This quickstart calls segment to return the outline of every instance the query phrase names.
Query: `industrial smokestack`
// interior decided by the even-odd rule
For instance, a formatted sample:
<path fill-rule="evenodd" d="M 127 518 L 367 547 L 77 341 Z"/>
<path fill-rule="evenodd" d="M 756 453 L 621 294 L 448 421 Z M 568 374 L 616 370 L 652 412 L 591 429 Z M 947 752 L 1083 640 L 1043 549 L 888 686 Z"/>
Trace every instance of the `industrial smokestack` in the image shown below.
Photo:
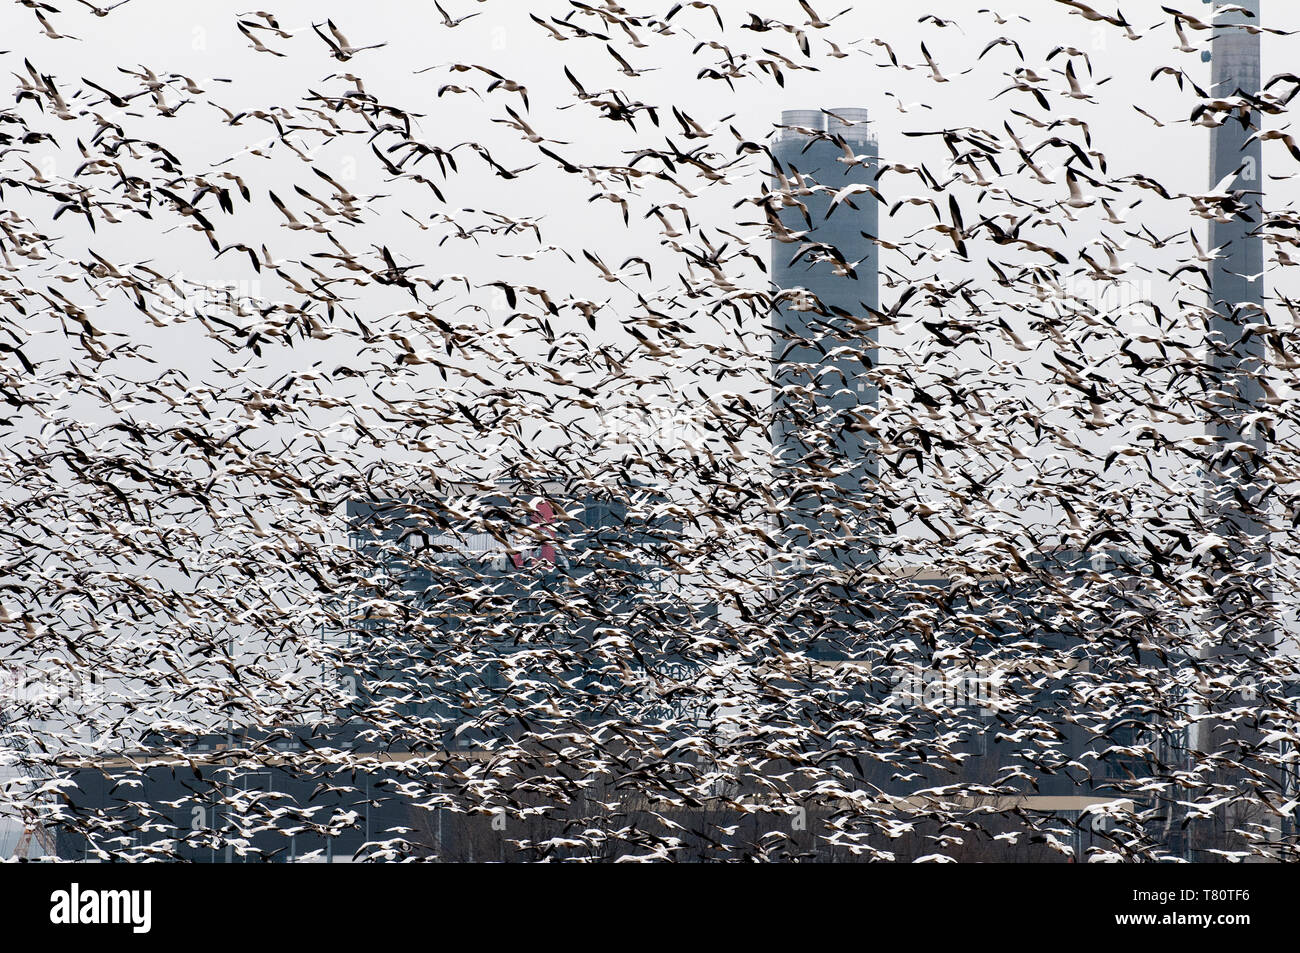
<path fill-rule="evenodd" d="M 1250 326 L 1264 322 L 1263 244 L 1259 234 L 1262 223 L 1262 156 L 1260 139 L 1251 137 L 1260 128 L 1257 110 L 1232 115 L 1211 131 L 1210 188 L 1227 192 L 1209 226 L 1209 244 L 1219 255 L 1211 266 L 1208 360 L 1211 386 L 1209 431 L 1219 449 L 1208 475 L 1210 528 L 1227 541 L 1230 567 L 1217 578 L 1213 627 L 1222 630 L 1222 643 L 1272 643 L 1273 633 L 1267 621 L 1269 556 L 1263 493 L 1268 483 L 1262 467 L 1266 439 L 1251 415 L 1263 407 L 1264 337 L 1247 333 Z M 1244 25 L 1259 27 L 1260 0 L 1247 0 L 1215 10 L 1212 46 L 1212 97 L 1256 96 L 1260 89 L 1260 33 L 1240 28 Z"/>
<path fill-rule="evenodd" d="M 1207 349 L 1209 432 L 1215 444 L 1207 476 L 1207 529 L 1223 540 L 1212 574 L 1213 585 L 1204 654 L 1215 661 L 1218 675 L 1230 677 L 1234 688 L 1209 701 L 1194 745 L 1217 759 L 1212 779 L 1218 789 L 1253 783 L 1237 767 L 1256 749 L 1269 726 L 1247 712 L 1265 713 L 1263 686 L 1275 640 L 1267 517 L 1268 473 L 1264 469 L 1265 435 L 1255 414 L 1263 408 L 1264 336 L 1248 332 L 1250 327 L 1265 322 L 1262 226 L 1262 153 L 1260 139 L 1251 137 L 1259 130 L 1260 112 L 1242 109 L 1211 130 L 1210 189 L 1219 193 L 1209 228 L 1209 245 L 1219 256 L 1211 263 Z M 1256 97 L 1261 87 L 1259 33 L 1240 28 L 1260 25 L 1260 0 L 1242 0 L 1221 10 L 1216 3 L 1211 54 L 1213 97 Z M 1188 835 L 1199 849 L 1245 847 L 1223 814 L 1213 822 L 1200 822 Z"/>
<path fill-rule="evenodd" d="M 792 550 L 819 553 L 818 561 L 843 570 L 871 563 L 876 556 L 865 524 L 878 473 L 873 444 L 853 422 L 876 407 L 877 397 L 873 376 L 877 352 L 876 332 L 863 330 L 872 310 L 878 308 L 878 249 L 871 237 L 879 234 L 879 204 L 871 192 L 878 168 L 877 147 L 864 107 L 785 110 L 771 148 L 776 163 L 772 187 L 799 189 L 798 203 L 782 206 L 771 244 L 771 279 L 779 297 L 772 311 L 773 437 L 778 485 L 796 484 L 783 514 L 785 539 Z M 828 486 L 810 494 L 809 470 L 833 473 Z"/>

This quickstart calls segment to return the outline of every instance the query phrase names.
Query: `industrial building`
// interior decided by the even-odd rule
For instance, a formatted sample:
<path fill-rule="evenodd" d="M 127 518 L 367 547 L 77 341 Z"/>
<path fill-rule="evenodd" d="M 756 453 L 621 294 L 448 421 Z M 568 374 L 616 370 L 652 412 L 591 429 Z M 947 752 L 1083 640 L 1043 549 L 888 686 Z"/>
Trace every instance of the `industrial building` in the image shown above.
<path fill-rule="evenodd" d="M 354 700 L 318 724 L 236 729 L 216 734 L 148 738 L 112 757 L 68 758 L 68 809 L 58 833 L 60 857 L 88 858 L 101 848 L 197 862 L 344 860 L 372 855 L 395 836 L 443 856 L 473 857 L 477 842 L 471 820 L 428 806 L 432 792 L 416 797 L 411 786 L 426 784 L 428 759 L 467 765 L 506 741 L 530 751 L 531 738 L 566 732 L 578 740 L 602 722 L 651 726 L 660 734 L 693 727 L 700 704 L 690 689 L 691 633 L 716 622 L 716 606 L 692 603 L 680 593 L 667 554 L 681 526 L 656 514 L 663 495 L 643 485 L 576 488 L 571 480 L 549 480 L 515 484 L 433 486 L 402 499 L 350 500 L 346 509 L 347 531 L 356 558 L 357 584 L 339 594 L 339 610 L 349 624 L 327 635 L 346 664 L 329 674 Z M 109 844 L 76 820 L 86 812 L 98 815 L 126 838 Z M 617 649 L 600 646 L 613 631 L 621 637 Z M 528 703 L 520 704 L 520 679 L 529 682 Z M 120 788 L 124 778 L 140 777 L 142 785 Z"/>
<path fill-rule="evenodd" d="M 612 627 L 628 640 L 626 649 L 654 674 L 681 674 L 689 654 L 682 635 L 717 610 L 685 600 L 668 555 L 681 530 L 676 520 L 652 515 L 663 494 L 643 486 L 576 489 L 563 479 L 483 489 L 456 486 L 420 499 L 351 501 L 348 506 L 350 537 L 361 564 L 371 568 L 372 583 L 349 594 L 355 623 L 344 636 L 367 668 L 354 674 L 361 710 L 376 702 L 376 691 L 411 697 L 396 707 L 402 735 L 449 748 L 470 748 L 520 730 L 518 712 L 496 702 L 504 694 L 503 667 L 526 671 L 538 693 L 551 696 L 582 725 L 612 717 L 636 718 L 641 702 L 649 704 L 642 717 L 661 708 L 655 700 L 629 698 L 619 664 L 595 665 L 601 653 L 592 649 Z M 401 620 L 371 617 L 364 607 L 368 600 L 404 607 Z M 447 502 L 466 510 L 464 518 L 448 518 Z M 444 672 L 433 682 L 423 672 Z"/>

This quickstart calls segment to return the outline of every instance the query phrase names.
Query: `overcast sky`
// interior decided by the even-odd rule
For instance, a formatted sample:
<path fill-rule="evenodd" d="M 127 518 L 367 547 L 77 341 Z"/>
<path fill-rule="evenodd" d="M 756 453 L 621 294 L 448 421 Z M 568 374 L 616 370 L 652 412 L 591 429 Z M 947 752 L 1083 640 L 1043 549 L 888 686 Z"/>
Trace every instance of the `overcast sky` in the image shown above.
<path fill-rule="evenodd" d="M 709 143 L 717 164 L 736 159 L 730 126 L 746 139 L 762 140 L 785 108 L 861 106 L 870 110 L 885 163 L 926 164 L 941 181 L 954 173 L 941 138 L 908 134 L 967 125 L 1005 138 L 1004 122 L 1031 145 L 1054 133 L 1081 141 L 1079 125 L 1039 130 L 1026 117 L 1047 117 L 1026 93 L 1008 89 L 1013 71 L 1027 64 L 1064 90 L 1062 44 L 1086 53 L 1093 72 L 1077 67 L 1094 102 L 1051 96 L 1052 118 L 1085 120 L 1097 162 L 1104 155 L 1109 179 L 1142 172 L 1174 192 L 1208 189 L 1208 130 L 1188 121 L 1197 97 L 1154 69 L 1173 65 L 1204 85 L 1210 71 L 1197 52 L 1180 52 L 1174 29 L 1157 2 L 1128 2 L 1122 11 L 1142 38 L 1135 42 L 1050 0 L 999 4 L 997 17 L 968 2 L 857 5 L 824 30 L 808 30 L 812 56 L 803 58 L 789 33 L 739 30 L 751 12 L 801 23 L 807 18 L 797 3 L 722 4 L 726 31 L 720 32 L 709 9 L 684 8 L 672 19 L 673 36 L 646 35 L 644 49 L 617 30 L 611 41 L 641 75 L 626 77 L 601 41 L 558 41 L 525 14 L 562 17 L 574 8 L 564 1 L 522 6 L 451 0 L 449 14 L 472 17 L 450 30 L 430 4 L 281 3 L 273 10 L 287 38 L 261 31 L 264 43 L 285 56 L 256 51 L 236 24 L 245 4 L 131 1 L 103 18 L 71 1 L 48 20 L 63 39 L 46 36 L 30 9 L 14 3 L 0 10 L 8 71 L 25 77 L 24 58 L 66 92 L 85 79 L 124 95 L 141 87 L 124 69 L 186 74 L 205 92 L 168 95 L 169 105 L 191 100 L 164 118 L 142 97 L 122 111 L 100 100 L 93 111 L 123 123 L 128 135 L 162 143 L 190 175 L 237 173 L 253 195 L 218 222 L 221 241 L 263 246 L 303 281 L 300 260 L 323 268 L 338 248 L 317 231 L 290 231 L 267 195 L 274 190 L 300 217 L 314 207 L 292 187 L 329 195 L 317 168 L 369 200 L 366 223 L 332 228 L 341 244 L 376 261 L 380 246 L 430 279 L 448 276 L 433 311 L 483 334 L 484 358 L 474 370 L 497 383 L 520 380 L 547 345 L 503 324 L 510 311 L 490 280 L 544 284 L 554 295 L 611 303 L 593 332 L 571 311 L 554 323 L 597 342 L 629 342 L 616 323 L 636 301 L 626 288 L 603 281 L 579 253 L 590 249 L 611 265 L 641 255 L 659 269 L 634 283 L 637 293 L 674 295 L 682 260 L 665 249 L 660 224 L 645 212 L 655 204 L 681 203 L 721 241 L 752 240 L 755 255 L 768 255 L 754 205 L 736 204 L 766 183 L 766 157 L 741 155 L 720 183 L 694 181 L 689 199 L 670 183 L 640 178 L 630 220 L 584 176 L 566 174 L 503 121 L 514 108 L 567 160 L 581 165 L 619 165 L 683 132 L 669 112 L 674 105 L 705 128 L 724 130 Z M 505 168 L 535 167 L 507 183 L 462 146 L 458 173 L 444 179 L 431 158 L 411 166 L 442 186 L 445 203 L 417 184 L 392 181 L 361 136 L 328 138 L 306 128 L 289 134 L 301 156 L 279 142 L 273 123 L 250 115 L 230 126 L 225 114 L 294 110 L 315 93 L 336 96 L 357 88 L 347 74 L 361 75 L 366 92 L 409 113 L 413 136 L 431 144 L 483 143 Z M 216 259 L 205 238 L 162 207 L 151 221 L 133 217 L 93 234 L 79 215 L 42 222 L 67 260 L 84 260 L 89 251 L 192 282 L 235 285 L 237 293 L 276 301 L 302 298 L 266 268 L 258 274 L 237 249 Z M 346 336 L 233 357 L 191 322 L 147 328 L 124 295 L 109 295 L 94 317 L 198 382 L 230 383 L 213 365 L 241 365 L 243 383 L 269 385 L 287 372 L 387 360 Z M 1119 234 L 1142 225 L 1163 237 L 1205 224 L 1131 186 L 1114 203 L 1125 227 L 1081 215 L 1058 240 L 1072 253 L 1106 235 L 1125 246 L 1119 257 L 1135 270 L 1117 285 L 1077 278 L 1070 291 L 1103 302 L 1174 298 L 1155 268 L 1172 268 L 1186 249 L 1158 253 Z M 764 314 L 735 325 L 726 318 L 692 315 L 690 342 L 732 344 L 751 355 L 749 377 L 725 380 L 672 373 L 653 357 L 638 365 L 671 408 L 674 389 L 735 390 L 762 400 L 767 346 Z M 22 178 L 25 158 L 53 182 L 75 178 L 83 159 L 77 145 L 96 130 L 89 116 L 69 122 L 47 114 L 39 123 L 58 139 L 0 159 L 7 174 Z M 985 263 L 923 257 L 914 264 L 888 249 L 882 253 L 885 307 L 912 283 L 972 277 L 978 287 L 993 287 Z M 700 72 L 726 62 L 718 43 L 761 59 L 766 48 L 815 70 L 783 67 L 784 89 L 770 76 L 729 86 Z M 660 107 L 659 129 L 641 115 L 635 128 L 603 119 L 574 97 L 566 67 L 589 92 L 618 87 L 628 98 Z M 948 251 L 928 208 L 908 205 L 881 218 L 881 237 L 908 248 Z M 1265 146 L 1266 204 L 1292 209 L 1297 197 L 1288 153 L 1278 141 Z M 884 363 L 915 363 L 935 342 L 914 320 L 905 320 L 882 334 Z M 348 305 L 379 325 L 413 305 L 403 291 L 369 286 Z M 1049 150 L 1041 155 L 1053 186 L 1020 173 L 1013 191 L 1049 205 L 1065 196 L 1064 175 Z M 1050 398 L 1050 380 L 1029 360 L 998 384 L 1034 402 Z M 473 391 L 480 380 L 442 381 L 424 364 L 406 372 L 404 393 Z M 311 27 L 330 18 L 354 45 L 385 44 L 340 64 Z M 536 229 L 465 240 L 460 230 L 501 222 L 495 215 L 536 222 Z M 887 173 L 879 185 L 890 202 L 927 192 L 916 177 Z M 1282 37 L 1263 37 L 1264 78 L 1290 68 Z M 1279 29 L 1300 29 L 1300 8 L 1275 2 L 1265 4 L 1264 21 Z M 453 71 L 454 64 L 479 64 L 527 87 L 529 105 L 479 70 Z M 350 379 L 327 385 L 340 399 L 365 402 L 371 380 Z M 32 356 L 58 358 L 62 336 L 54 332 L 32 343 Z M 728 272 L 760 289 L 767 281 L 753 264 L 737 260 Z M 42 207 L 11 187 L 5 197 L 18 212 Z M 1079 435 L 1103 452 L 1125 434 Z M 921 57 L 923 43 L 949 82 L 936 82 Z M 1280 268 L 1269 288 L 1290 293 L 1294 280 Z M 527 386 L 547 394 L 552 384 L 539 374 Z M 74 100 L 74 112 L 100 97 L 87 91 Z M 1000 36 L 1019 43 L 1025 62 L 1010 44 L 986 47 Z M 1204 46 L 1209 33 L 1188 30 L 1193 45 Z M 495 351 L 516 355 L 503 363 L 485 359 Z M 618 400 L 611 385 L 600 399 Z"/>

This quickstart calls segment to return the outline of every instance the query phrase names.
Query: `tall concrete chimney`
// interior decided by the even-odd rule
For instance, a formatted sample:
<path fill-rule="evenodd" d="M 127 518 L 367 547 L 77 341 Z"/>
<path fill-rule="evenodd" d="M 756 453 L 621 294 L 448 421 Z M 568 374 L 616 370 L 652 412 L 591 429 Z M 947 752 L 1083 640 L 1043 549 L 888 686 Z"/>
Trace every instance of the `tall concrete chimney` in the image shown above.
<path fill-rule="evenodd" d="M 1222 538 L 1224 559 L 1212 565 L 1212 602 L 1207 616 L 1205 656 L 1214 660 L 1219 674 L 1232 677 L 1233 689 L 1209 701 L 1194 746 L 1218 759 L 1209 780 L 1229 788 L 1253 783 L 1242 768 L 1249 762 L 1255 778 L 1272 770 L 1258 761 L 1258 744 L 1269 726 L 1260 722 L 1267 709 L 1258 684 L 1275 640 L 1267 517 L 1269 474 L 1263 467 L 1266 435 L 1248 416 L 1263 408 L 1264 338 L 1248 329 L 1265 321 L 1262 226 L 1263 153 L 1259 139 L 1247 142 L 1259 128 L 1260 112 L 1244 108 L 1211 130 L 1210 190 L 1221 187 L 1229 195 L 1217 204 L 1209 229 L 1209 245 L 1218 256 L 1211 264 L 1207 348 L 1209 435 L 1215 440 L 1207 477 L 1206 529 Z M 1237 0 L 1222 11 L 1216 1 L 1211 54 L 1213 97 L 1256 96 L 1261 88 L 1259 35 L 1240 28 L 1241 24 L 1259 25 L 1260 0 Z M 1199 821 L 1189 832 L 1189 842 L 1198 849 L 1245 848 L 1241 832 L 1232 831 L 1225 808 L 1213 822 Z"/>
<path fill-rule="evenodd" d="M 1261 141 L 1251 138 L 1259 128 L 1260 112 L 1252 110 L 1231 114 L 1211 132 L 1210 189 L 1220 186 L 1234 196 L 1215 209 L 1220 213 L 1209 225 L 1209 244 L 1220 256 L 1211 264 L 1210 309 L 1207 361 L 1211 386 L 1209 432 L 1215 439 L 1217 454 L 1209 472 L 1207 489 L 1210 529 L 1228 541 L 1230 567 L 1217 577 L 1213 626 L 1221 630 L 1225 650 L 1240 642 L 1272 643 L 1272 628 L 1261 625 L 1271 592 L 1267 583 L 1269 554 L 1262 495 L 1268 483 L 1262 464 L 1265 436 L 1247 417 L 1262 407 L 1263 390 L 1259 379 L 1265 369 L 1264 337 L 1247 333 L 1250 326 L 1264 321 L 1263 243 L 1261 237 L 1263 175 Z M 1215 10 L 1211 56 L 1213 97 L 1255 96 L 1261 88 L 1259 34 L 1235 27 L 1245 24 L 1259 26 L 1260 0 L 1244 0 Z"/>

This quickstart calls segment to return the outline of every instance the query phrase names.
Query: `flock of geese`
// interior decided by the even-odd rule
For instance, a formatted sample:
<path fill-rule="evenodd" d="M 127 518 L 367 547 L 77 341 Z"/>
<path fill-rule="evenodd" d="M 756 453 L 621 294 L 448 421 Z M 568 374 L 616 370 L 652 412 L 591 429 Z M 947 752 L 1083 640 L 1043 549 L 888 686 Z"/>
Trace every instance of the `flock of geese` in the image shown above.
<path fill-rule="evenodd" d="M 376 802 L 409 810 L 407 822 L 371 832 L 358 857 L 441 859 L 445 824 L 497 845 L 482 855 L 524 859 L 1295 859 L 1298 746 L 1292 607 L 1297 567 L 1299 322 L 1288 269 L 1300 260 L 1299 150 L 1288 117 L 1300 75 L 1266 75 L 1257 88 L 1210 88 L 1197 54 L 1223 29 L 1290 43 L 1243 7 L 1230 27 L 1172 5 L 1148 16 L 1072 0 L 1032 4 L 1038 20 L 955 3 L 893 35 L 860 35 L 851 8 L 829 15 L 803 0 L 747 8 L 712 2 L 436 3 L 418 62 L 364 7 L 243 12 L 220 20 L 225 53 L 193 54 L 143 0 L 14 0 L 0 45 L 13 92 L 0 111 L 0 811 L 112 859 L 182 858 L 196 844 L 274 858 L 293 837 L 345 837 Z M 847 75 L 880 117 L 882 157 L 826 128 L 780 128 L 775 101 Z M 1257 273 L 1235 276 L 1263 291 L 1263 309 L 1215 305 L 1213 226 L 1244 222 L 1264 253 Z M 1163 148 L 1227 126 L 1263 150 L 1265 175 L 1206 183 L 1203 156 Z M 847 282 L 879 280 L 879 306 L 829 308 L 771 280 L 775 263 L 798 262 Z M 773 366 L 795 347 L 820 357 L 784 386 L 806 454 L 773 467 Z M 878 202 L 875 261 L 849 261 L 818 228 L 850 222 Z M 776 160 L 774 134 L 828 141 L 841 156 L 833 176 Z M 1207 330 L 1225 309 L 1258 362 L 1226 375 Z M 323 779 L 311 797 L 251 793 L 241 778 L 268 771 Z M 117 24 L 162 31 L 148 62 L 114 62 Z M 860 463 L 835 454 L 846 434 L 869 439 L 873 474 L 850 493 L 837 478 Z M 773 342 L 770 317 L 776 308 L 802 309 L 813 339 Z M 159 769 L 185 782 L 181 801 L 150 793 Z M 1207 490 L 1262 533 L 1234 533 Z M 108 771 L 108 796 L 88 798 L 77 778 Z M 816 515 L 816 539 L 790 533 L 793 512 Z M 1075 798 L 1070 812 L 1035 801 L 1051 792 Z M 1112 79 L 1139 61 L 1143 83 Z"/>

